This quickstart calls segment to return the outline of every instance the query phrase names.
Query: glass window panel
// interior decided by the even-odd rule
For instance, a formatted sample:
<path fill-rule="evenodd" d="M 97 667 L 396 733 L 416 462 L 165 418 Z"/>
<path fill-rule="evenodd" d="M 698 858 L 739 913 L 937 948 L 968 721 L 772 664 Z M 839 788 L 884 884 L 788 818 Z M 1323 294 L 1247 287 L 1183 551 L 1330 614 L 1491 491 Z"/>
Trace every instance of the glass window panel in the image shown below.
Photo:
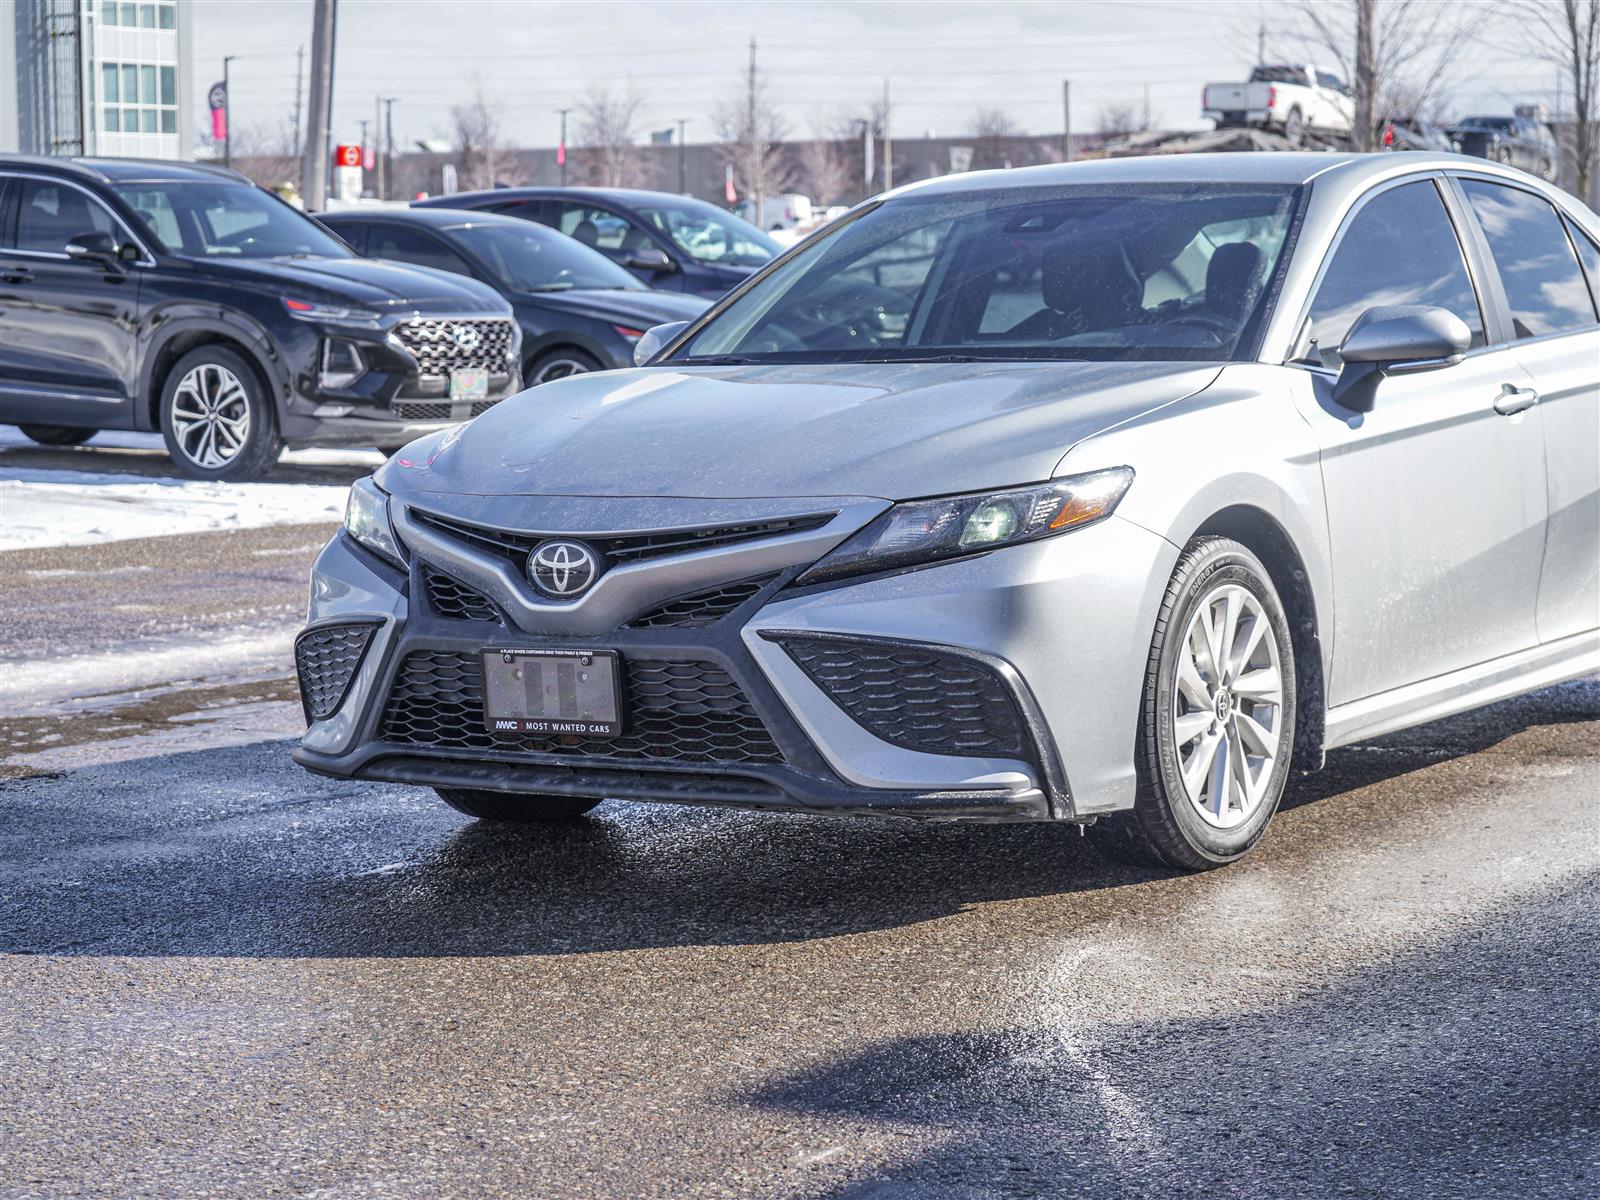
<path fill-rule="evenodd" d="M 1397 305 L 1441 306 L 1461 318 L 1471 332 L 1473 348 L 1485 344 L 1481 314 L 1455 231 L 1433 182 L 1417 182 L 1384 191 L 1362 207 L 1345 230 L 1324 275 L 1311 309 L 1313 351 L 1324 365 L 1336 368 L 1342 364 L 1338 348 L 1356 319 L 1371 307 Z"/>
<path fill-rule="evenodd" d="M 139 68 L 141 82 L 140 93 L 137 99 L 144 104 L 153 104 L 157 102 L 157 72 L 155 66 L 143 66 Z"/>
<path fill-rule="evenodd" d="M 158 111 L 152 107 L 141 110 L 142 126 L 142 132 L 149 133 L 157 133 L 158 125 Z"/>
<path fill-rule="evenodd" d="M 102 64 L 102 100 L 113 104 L 119 100 L 119 78 L 118 69 L 115 64 Z"/>
<path fill-rule="evenodd" d="M 161 109 L 161 132 L 168 134 L 172 134 L 177 132 L 176 121 L 176 109 Z"/>
<path fill-rule="evenodd" d="M 112 0 L 104 0 L 100 6 L 100 18 L 102 25 L 113 26 L 118 25 L 118 5 Z"/>
<path fill-rule="evenodd" d="M 123 64 L 121 68 L 122 79 L 121 98 L 124 102 L 136 102 L 138 98 L 138 67 L 131 64 Z"/>
<path fill-rule="evenodd" d="M 119 24 L 128 27 L 134 27 L 137 23 L 137 6 L 133 3 L 123 3 L 119 6 L 121 15 Z"/>
<path fill-rule="evenodd" d="M 164 66 L 160 68 L 160 102 L 164 105 L 173 105 L 177 104 L 176 93 L 176 67 Z"/>
<path fill-rule="evenodd" d="M 120 132 L 121 126 L 120 109 L 113 107 L 107 107 L 104 114 L 104 129 L 108 132 Z"/>
<path fill-rule="evenodd" d="M 175 7 L 171 4 L 161 4 L 158 11 L 159 27 L 165 30 L 171 30 L 175 28 Z"/>
<path fill-rule="evenodd" d="M 1512 313 L 1514 334 L 1519 339 L 1593 326 L 1594 310 L 1578 262 L 1555 210 L 1546 200 L 1527 191 L 1466 178 L 1461 184 L 1484 232 L 1500 274 Z"/>
<path fill-rule="evenodd" d="M 139 25 L 143 28 L 156 28 L 155 7 L 154 3 L 144 3 L 139 6 Z"/>

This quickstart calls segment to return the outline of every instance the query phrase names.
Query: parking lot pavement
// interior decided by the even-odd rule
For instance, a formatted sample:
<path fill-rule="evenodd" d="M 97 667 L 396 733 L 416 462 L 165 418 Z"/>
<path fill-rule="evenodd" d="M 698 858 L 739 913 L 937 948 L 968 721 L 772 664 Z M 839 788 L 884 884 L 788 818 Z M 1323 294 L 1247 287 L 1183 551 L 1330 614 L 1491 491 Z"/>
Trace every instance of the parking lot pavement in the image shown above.
<path fill-rule="evenodd" d="M 1153 1195 L 1592 1196 L 1600 1179 L 1600 1016 L 1600 683 L 1587 680 L 1333 755 L 1327 772 L 1301 782 L 1256 854 L 1224 871 L 1187 877 L 1111 864 L 1072 828 L 946 827 L 608 804 L 571 826 L 509 834 L 465 823 L 422 791 L 320 780 L 293 769 L 281 740 L 117 761 L 0 785 L 0 1197 L 202 1195 L 886 1198 Z"/>

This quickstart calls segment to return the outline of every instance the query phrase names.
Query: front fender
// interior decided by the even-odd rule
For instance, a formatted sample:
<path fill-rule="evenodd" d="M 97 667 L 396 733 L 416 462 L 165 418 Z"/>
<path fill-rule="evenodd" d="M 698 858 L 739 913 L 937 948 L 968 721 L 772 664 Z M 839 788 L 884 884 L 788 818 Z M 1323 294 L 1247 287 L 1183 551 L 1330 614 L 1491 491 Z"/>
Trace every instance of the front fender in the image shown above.
<path fill-rule="evenodd" d="M 160 306 L 149 313 L 143 330 L 137 393 L 143 403 L 136 404 L 135 421 L 138 429 L 149 430 L 160 428 L 156 412 L 159 384 L 156 374 L 174 341 L 188 334 L 199 333 L 220 335 L 242 346 L 265 378 L 281 405 L 290 395 L 290 372 L 276 343 L 256 320 L 245 314 L 213 304 L 179 301 Z"/>

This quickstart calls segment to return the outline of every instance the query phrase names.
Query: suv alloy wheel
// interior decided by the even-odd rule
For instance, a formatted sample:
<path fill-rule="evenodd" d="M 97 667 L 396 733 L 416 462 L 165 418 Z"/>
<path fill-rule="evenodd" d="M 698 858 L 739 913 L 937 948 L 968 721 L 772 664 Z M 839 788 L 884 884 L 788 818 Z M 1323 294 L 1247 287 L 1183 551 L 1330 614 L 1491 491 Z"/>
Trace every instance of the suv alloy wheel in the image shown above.
<path fill-rule="evenodd" d="M 238 353 L 219 345 L 206 345 L 182 357 L 167 374 L 160 402 L 160 423 L 169 454 L 182 472 L 194 479 L 240 481 L 258 478 L 271 468 L 282 450 L 274 406 L 255 369 Z"/>

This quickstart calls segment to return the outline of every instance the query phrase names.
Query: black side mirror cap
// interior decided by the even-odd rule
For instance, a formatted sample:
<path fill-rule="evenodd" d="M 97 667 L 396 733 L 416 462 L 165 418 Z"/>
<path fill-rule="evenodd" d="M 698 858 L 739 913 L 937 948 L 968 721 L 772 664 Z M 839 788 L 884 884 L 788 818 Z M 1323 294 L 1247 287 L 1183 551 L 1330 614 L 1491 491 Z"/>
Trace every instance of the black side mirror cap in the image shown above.
<path fill-rule="evenodd" d="M 624 264 L 633 269 L 660 272 L 673 272 L 678 268 L 671 258 L 663 251 L 651 248 L 629 252 Z"/>
<path fill-rule="evenodd" d="M 1338 350 L 1344 365 L 1333 389 L 1333 401 L 1356 412 L 1370 412 L 1375 404 L 1377 384 L 1386 376 L 1440 369 L 1460 363 L 1471 343 L 1471 332 L 1460 318 L 1443 308 L 1431 306 L 1382 306 L 1369 309 L 1354 322 Z"/>
<path fill-rule="evenodd" d="M 95 230 L 75 235 L 66 242 L 64 248 L 66 254 L 73 260 L 98 262 L 107 267 L 118 270 L 122 268 L 123 262 L 116 242 L 108 232 Z"/>

